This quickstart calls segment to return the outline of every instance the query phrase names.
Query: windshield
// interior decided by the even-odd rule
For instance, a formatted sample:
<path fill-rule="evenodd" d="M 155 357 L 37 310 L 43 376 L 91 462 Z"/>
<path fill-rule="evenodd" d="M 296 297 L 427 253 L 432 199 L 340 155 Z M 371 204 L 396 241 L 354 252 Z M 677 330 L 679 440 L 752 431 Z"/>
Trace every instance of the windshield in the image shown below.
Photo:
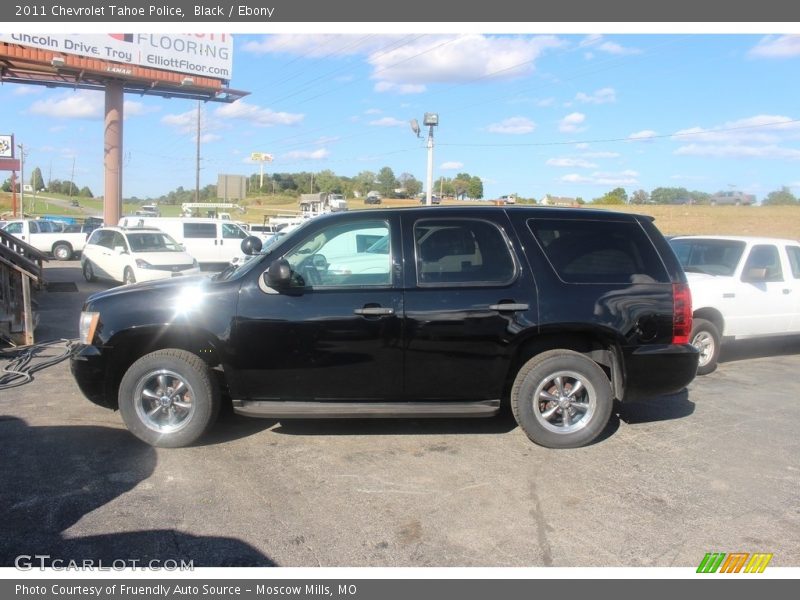
<path fill-rule="evenodd" d="M 148 232 L 146 233 L 128 233 L 127 238 L 132 251 L 137 253 L 156 252 L 182 252 L 183 248 L 172 238 L 169 235 L 162 232 Z"/>
<path fill-rule="evenodd" d="M 715 239 L 678 239 L 669 240 L 672 247 L 685 272 L 694 272 L 720 276 L 732 276 L 745 248 L 744 241 Z"/>

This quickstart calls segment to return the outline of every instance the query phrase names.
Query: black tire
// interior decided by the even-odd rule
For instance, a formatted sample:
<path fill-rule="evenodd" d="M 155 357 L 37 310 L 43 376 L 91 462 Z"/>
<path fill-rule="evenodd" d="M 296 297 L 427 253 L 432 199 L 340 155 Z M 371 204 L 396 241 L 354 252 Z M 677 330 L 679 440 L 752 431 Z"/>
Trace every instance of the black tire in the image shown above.
<path fill-rule="evenodd" d="M 82 270 L 85 280 L 90 283 L 95 281 L 96 279 L 91 262 L 85 258 Z"/>
<path fill-rule="evenodd" d="M 613 405 L 613 394 L 609 380 L 605 373 L 595 362 L 583 355 L 570 350 L 559 349 L 541 353 L 527 361 L 518 372 L 511 391 L 511 407 L 516 421 L 531 441 L 539 445 L 550 448 L 575 448 L 587 445 L 602 432 L 609 420 Z M 581 385 L 576 393 L 571 393 L 579 381 Z"/>
<path fill-rule="evenodd" d="M 123 275 L 123 284 L 128 285 L 136 283 L 136 279 L 134 273 L 130 267 L 125 267 Z"/>
<path fill-rule="evenodd" d="M 70 260 L 73 256 L 73 249 L 68 243 L 64 242 L 59 242 L 54 245 L 52 249 L 52 253 L 55 259 L 61 261 L 65 261 Z"/>
<path fill-rule="evenodd" d="M 706 375 L 711 373 L 717 369 L 721 342 L 721 335 L 717 327 L 712 322 L 699 318 L 693 319 L 693 325 L 690 337 L 690 343 L 700 351 L 700 359 L 697 372 L 698 375 Z"/>
<path fill-rule="evenodd" d="M 196 355 L 180 349 L 164 349 L 145 355 L 130 366 L 123 377 L 119 388 L 118 399 L 119 409 L 124 422 L 131 433 L 151 446 L 170 448 L 183 447 L 191 444 L 206 432 L 217 416 L 220 404 L 220 394 L 206 364 Z"/>

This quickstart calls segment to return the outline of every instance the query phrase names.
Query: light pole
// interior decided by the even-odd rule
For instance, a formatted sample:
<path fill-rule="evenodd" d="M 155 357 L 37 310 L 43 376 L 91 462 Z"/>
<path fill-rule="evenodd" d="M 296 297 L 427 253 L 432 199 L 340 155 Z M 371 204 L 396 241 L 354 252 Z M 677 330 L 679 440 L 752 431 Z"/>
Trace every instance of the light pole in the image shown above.
<path fill-rule="evenodd" d="M 434 128 L 439 124 L 439 117 L 438 113 L 424 113 L 423 125 L 428 126 L 429 130 L 426 144 L 428 152 L 427 157 L 426 199 L 426 205 L 432 205 L 433 169 Z M 420 128 L 416 119 L 411 119 L 411 126 L 413 132 L 420 138 Z"/>

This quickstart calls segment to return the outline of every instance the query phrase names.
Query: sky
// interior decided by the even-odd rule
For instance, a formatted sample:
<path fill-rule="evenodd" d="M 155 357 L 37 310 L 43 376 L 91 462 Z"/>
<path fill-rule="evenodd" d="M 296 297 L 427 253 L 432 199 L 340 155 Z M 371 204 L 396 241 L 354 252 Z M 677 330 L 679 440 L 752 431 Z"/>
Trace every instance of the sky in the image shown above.
<path fill-rule="evenodd" d="M 251 92 L 235 104 L 206 103 L 201 108 L 201 186 L 216 182 L 219 173 L 249 175 L 260 170 L 249 158 L 252 151 L 271 153 L 275 161 L 265 164 L 265 173 L 331 170 L 344 177 L 389 166 L 397 176 L 406 172 L 425 182 L 427 163 L 426 139 L 415 137 L 408 122 L 432 111 L 440 115 L 434 135 L 434 178 L 465 172 L 483 179 L 486 199 L 508 194 L 540 199 L 546 194 L 594 199 L 617 187 L 648 192 L 657 187 L 680 187 L 712 193 L 731 190 L 763 196 L 785 185 L 800 195 L 800 36 L 736 34 L 482 34 L 366 33 L 235 35 L 231 88 Z M 45 178 L 71 179 L 74 160 L 75 182 L 103 194 L 103 93 L 4 83 L 0 88 L 0 133 L 13 133 L 26 150 L 26 173 L 38 165 Z M 196 101 L 126 95 L 123 196 L 156 197 L 179 187 L 195 188 Z"/>

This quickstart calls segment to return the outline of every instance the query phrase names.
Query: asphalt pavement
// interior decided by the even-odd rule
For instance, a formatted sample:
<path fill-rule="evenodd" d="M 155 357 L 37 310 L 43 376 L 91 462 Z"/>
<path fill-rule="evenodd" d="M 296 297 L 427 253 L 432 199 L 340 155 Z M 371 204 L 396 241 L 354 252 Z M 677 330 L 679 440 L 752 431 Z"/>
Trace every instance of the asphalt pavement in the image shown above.
<path fill-rule="evenodd" d="M 696 567 L 707 552 L 773 552 L 772 566 L 800 566 L 800 410 L 800 353 L 797 339 L 727 347 L 718 371 L 695 380 L 685 392 L 624 406 L 595 444 L 577 450 L 549 450 L 531 444 L 508 414 L 494 419 L 285 421 L 251 419 L 225 414 L 202 442 L 186 449 L 153 449 L 127 434 L 118 413 L 97 407 L 82 397 L 64 362 L 35 374 L 35 381 L 0 394 L 0 565 L 11 566 L 19 554 L 45 554 L 66 559 L 193 560 L 196 566 L 649 566 Z M 76 284 L 77 291 L 39 291 L 37 341 L 76 337 L 79 307 L 88 293 L 109 286 L 82 282 L 77 261 L 47 265 L 48 280 Z M 53 356 L 63 351 L 54 345 L 43 354 Z"/>

